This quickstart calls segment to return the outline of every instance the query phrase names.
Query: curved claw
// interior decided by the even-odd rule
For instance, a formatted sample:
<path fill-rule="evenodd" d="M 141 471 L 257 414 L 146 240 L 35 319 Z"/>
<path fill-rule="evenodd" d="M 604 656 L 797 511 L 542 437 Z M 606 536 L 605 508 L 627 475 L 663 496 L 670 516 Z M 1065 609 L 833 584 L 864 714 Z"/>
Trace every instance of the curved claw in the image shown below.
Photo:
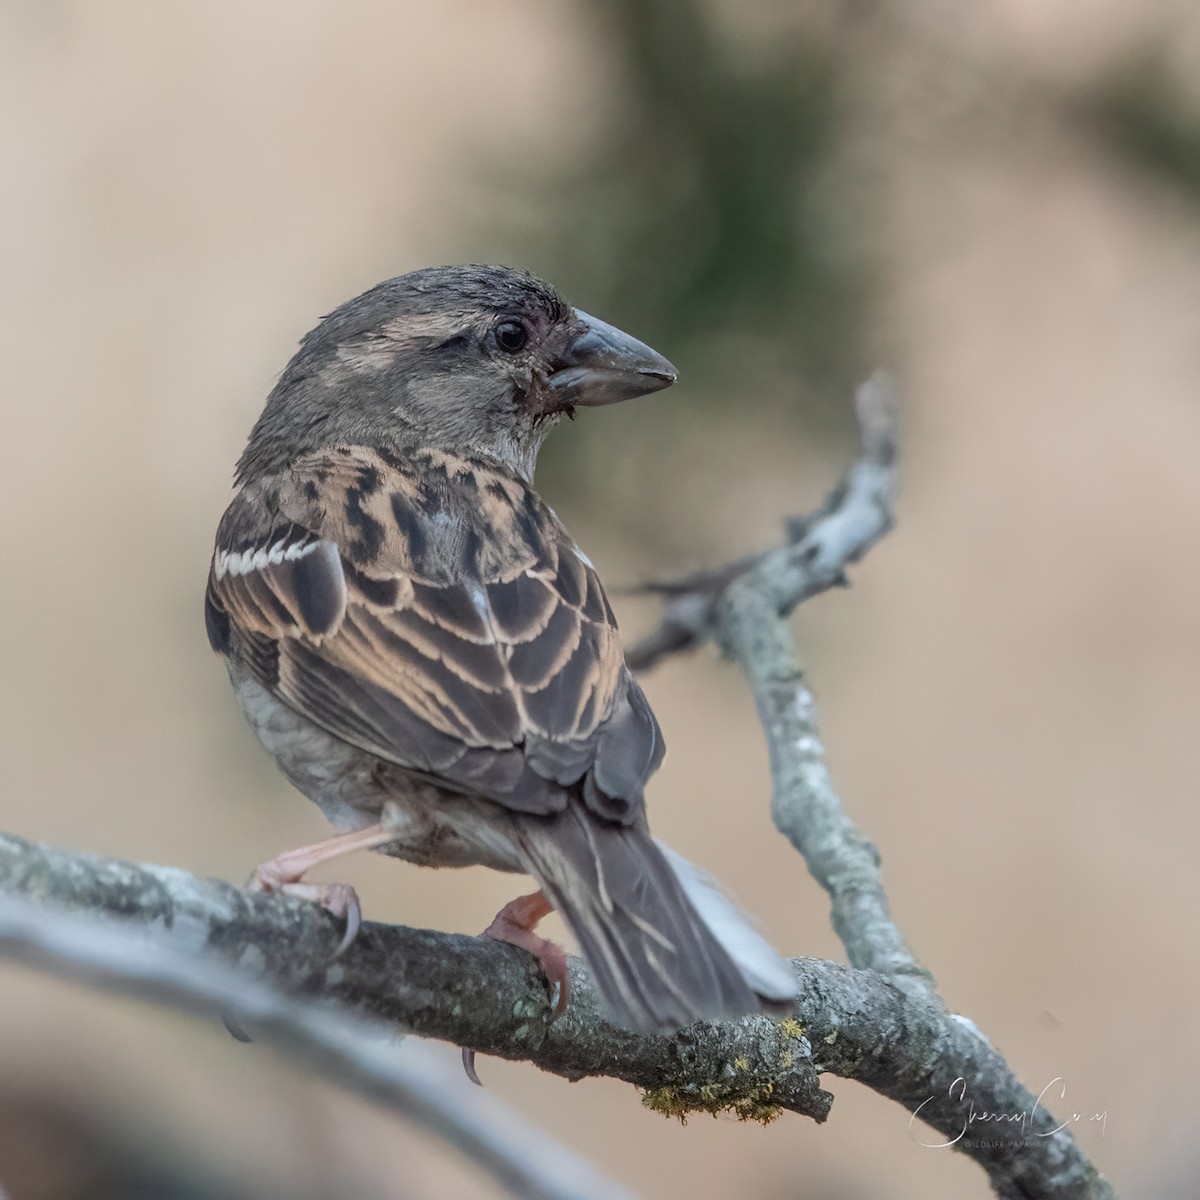
<path fill-rule="evenodd" d="M 462 1050 L 462 1061 L 463 1067 L 468 1079 L 473 1083 L 481 1087 L 483 1086 L 482 1081 L 478 1075 L 475 1068 L 475 1060 L 476 1054 L 475 1050 L 464 1047 Z"/>
<path fill-rule="evenodd" d="M 327 884 L 323 885 L 294 882 L 277 883 L 264 879 L 257 871 L 247 886 L 249 890 L 256 891 L 274 892 L 296 897 L 318 904 L 344 923 L 344 932 L 332 955 L 333 960 L 339 958 L 356 940 L 362 924 L 362 906 L 354 888 L 346 884 Z"/>
<path fill-rule="evenodd" d="M 547 976 L 557 988 L 557 996 L 550 1021 L 555 1021 L 562 1017 L 566 1011 L 569 1003 L 570 993 L 570 984 L 569 971 L 560 947 L 553 946 L 563 960 L 560 964 L 555 958 L 553 965 L 559 969 L 552 974 L 553 967 L 548 967 L 543 959 L 543 969 L 547 971 Z"/>
<path fill-rule="evenodd" d="M 335 884 L 329 886 L 329 893 L 324 902 L 324 906 L 334 915 L 343 917 L 345 925 L 343 935 L 331 958 L 336 960 L 354 943 L 360 930 L 362 922 L 362 906 L 355 890 L 347 885 Z"/>
<path fill-rule="evenodd" d="M 222 1009 L 219 1015 L 224 1026 L 229 1034 L 236 1040 L 243 1043 L 252 1043 L 253 1039 L 231 1013 Z"/>

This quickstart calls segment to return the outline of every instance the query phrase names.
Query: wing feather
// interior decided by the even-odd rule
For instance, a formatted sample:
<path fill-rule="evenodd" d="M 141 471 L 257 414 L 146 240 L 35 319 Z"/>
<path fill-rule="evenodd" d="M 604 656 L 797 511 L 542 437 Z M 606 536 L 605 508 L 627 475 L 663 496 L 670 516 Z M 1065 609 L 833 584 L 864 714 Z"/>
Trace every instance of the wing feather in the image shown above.
<path fill-rule="evenodd" d="M 576 787 L 593 810 L 626 823 L 640 810 L 644 784 L 662 758 L 661 736 L 649 707 L 625 666 L 614 617 L 596 574 L 547 507 L 519 481 L 485 464 L 422 450 L 408 456 L 347 447 L 308 457 L 283 478 L 243 489 L 223 520 L 209 581 L 205 615 L 214 647 L 238 656 L 275 695 L 337 736 L 377 756 L 524 812 L 560 812 Z"/>

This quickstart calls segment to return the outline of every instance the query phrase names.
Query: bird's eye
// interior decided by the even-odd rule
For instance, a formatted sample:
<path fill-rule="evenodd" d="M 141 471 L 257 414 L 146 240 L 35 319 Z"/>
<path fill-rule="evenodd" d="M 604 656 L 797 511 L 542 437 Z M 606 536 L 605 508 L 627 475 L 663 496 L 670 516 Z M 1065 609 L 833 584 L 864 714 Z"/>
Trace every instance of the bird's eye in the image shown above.
<path fill-rule="evenodd" d="M 516 320 L 506 319 L 496 325 L 493 332 L 497 346 L 505 353 L 514 354 L 518 352 L 526 345 L 528 338 L 528 331 L 524 324 Z"/>

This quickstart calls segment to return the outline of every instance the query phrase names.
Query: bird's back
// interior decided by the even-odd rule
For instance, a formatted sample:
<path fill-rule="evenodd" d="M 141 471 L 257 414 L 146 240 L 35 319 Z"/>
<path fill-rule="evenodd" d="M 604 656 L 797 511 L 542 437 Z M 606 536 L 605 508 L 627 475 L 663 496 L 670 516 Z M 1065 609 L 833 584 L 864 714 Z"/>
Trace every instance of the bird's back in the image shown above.
<path fill-rule="evenodd" d="M 596 575 L 547 506 L 521 480 L 497 466 L 437 451 L 339 447 L 307 455 L 285 474 L 246 485 L 222 521 L 210 582 L 210 622 L 272 693 L 337 737 L 393 763 L 430 774 L 520 811 L 559 812 L 574 787 L 606 818 L 629 821 L 640 811 L 644 783 L 662 758 L 662 737 L 641 692 L 625 668 L 614 616 Z"/>

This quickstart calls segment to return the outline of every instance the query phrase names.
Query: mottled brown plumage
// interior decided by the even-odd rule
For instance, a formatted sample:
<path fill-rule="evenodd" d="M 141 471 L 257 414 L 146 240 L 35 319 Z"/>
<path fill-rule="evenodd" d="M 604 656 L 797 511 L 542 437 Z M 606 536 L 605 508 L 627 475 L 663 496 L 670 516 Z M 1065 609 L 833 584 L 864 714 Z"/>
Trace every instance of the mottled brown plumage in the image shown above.
<path fill-rule="evenodd" d="M 303 456 L 284 476 L 243 489 L 222 524 L 210 583 L 210 609 L 261 685 L 334 735 L 387 761 L 424 772 L 520 811 L 552 814 L 566 807 L 569 786 L 589 776 L 584 798 L 601 815 L 624 819 L 640 804 L 642 783 L 661 758 L 662 744 L 650 710 L 626 671 L 613 615 L 593 568 L 584 561 L 553 514 L 527 486 L 497 467 L 426 448 L 399 453 L 340 447 Z M 258 552 L 276 560 L 247 571 L 240 565 Z M 601 735 L 614 720 L 623 732 L 619 741 Z"/>
<path fill-rule="evenodd" d="M 606 403 L 666 386 L 674 369 L 647 347 L 567 306 L 546 286 L 524 274 L 493 268 L 446 268 L 391 280 L 338 310 L 308 337 L 273 393 L 239 467 L 241 488 L 220 524 L 205 604 L 210 640 L 223 655 L 247 717 L 285 772 L 344 831 L 363 831 L 355 843 L 431 865 L 483 864 L 530 874 L 571 925 L 617 1018 L 638 1029 L 670 1029 L 702 1017 L 732 1016 L 791 998 L 791 975 L 769 955 L 752 968 L 738 962 L 737 938 L 698 916 L 687 870 L 669 862 L 648 834 L 642 794 L 663 753 L 662 736 L 642 692 L 625 667 L 615 620 L 594 569 L 530 484 L 536 449 L 549 427 L 576 404 Z M 290 883 L 328 852 L 317 847 L 259 869 L 267 886 Z"/>

